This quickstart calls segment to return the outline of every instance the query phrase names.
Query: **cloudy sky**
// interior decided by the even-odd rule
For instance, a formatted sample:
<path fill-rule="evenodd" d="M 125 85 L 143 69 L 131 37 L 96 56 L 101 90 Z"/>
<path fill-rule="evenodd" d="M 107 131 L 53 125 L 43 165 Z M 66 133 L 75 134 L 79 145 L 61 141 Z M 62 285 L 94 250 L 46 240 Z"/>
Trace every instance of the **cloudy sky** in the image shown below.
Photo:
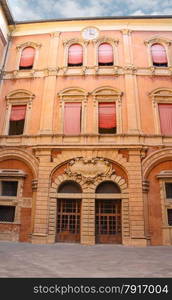
<path fill-rule="evenodd" d="M 139 15 L 172 15 L 172 0 L 8 0 L 9 6 L 16 21 L 25 20 L 51 19 L 66 18 L 80 17 L 111 16 L 116 16 Z"/>

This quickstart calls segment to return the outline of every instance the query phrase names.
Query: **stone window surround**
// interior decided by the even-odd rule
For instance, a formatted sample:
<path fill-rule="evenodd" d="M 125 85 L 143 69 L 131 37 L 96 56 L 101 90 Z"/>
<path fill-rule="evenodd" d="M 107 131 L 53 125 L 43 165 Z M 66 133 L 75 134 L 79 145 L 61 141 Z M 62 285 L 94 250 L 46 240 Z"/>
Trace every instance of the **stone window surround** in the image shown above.
<path fill-rule="evenodd" d="M 160 195 L 161 203 L 162 213 L 163 227 L 172 229 L 172 226 L 168 225 L 168 216 L 167 211 L 168 209 L 172 209 L 172 199 L 168 199 L 166 198 L 166 194 L 165 183 L 169 183 L 168 182 L 172 183 L 172 171 L 170 170 L 164 170 L 166 171 L 162 171 L 156 176 L 159 180 L 160 188 Z"/>
<path fill-rule="evenodd" d="M 170 47 L 172 43 L 172 41 L 166 38 L 157 36 L 145 41 L 144 42 L 144 43 L 147 47 L 148 61 L 149 67 L 152 68 L 170 68 L 172 65 L 172 61 L 170 53 Z M 167 62 L 167 67 L 157 67 L 153 65 L 152 55 L 151 52 L 151 48 L 153 44 L 157 44 L 155 43 L 162 44 L 160 45 L 164 46 L 166 52 L 167 58 L 168 64 Z"/>
<path fill-rule="evenodd" d="M 39 48 L 43 45 L 39 44 L 36 44 L 38 43 L 27 41 L 29 42 L 22 43 L 24 44 L 17 45 L 16 49 L 17 49 L 16 66 L 16 70 L 23 71 L 21 72 L 26 71 L 30 71 L 36 69 L 37 64 L 38 60 L 39 52 Z M 20 70 L 19 67 L 22 51 L 26 48 L 28 47 L 31 47 L 35 49 L 35 53 L 33 66 L 32 69 L 24 70 L 26 69 Z"/>
<path fill-rule="evenodd" d="M 122 110 L 121 106 L 122 98 L 122 92 L 119 91 L 119 90 L 109 87 L 102 87 L 97 89 L 92 93 L 94 105 L 94 132 L 97 134 L 99 134 L 98 122 L 98 107 L 99 103 L 104 102 L 108 102 L 110 103 L 115 102 L 116 104 L 116 117 L 117 123 L 116 134 L 118 134 L 122 133 Z M 107 134 L 103 134 L 101 135 L 105 135 Z M 113 135 L 115 134 L 111 134 L 109 135 Z"/>
<path fill-rule="evenodd" d="M 13 105 L 26 105 L 26 111 L 25 122 L 24 126 L 23 135 L 26 134 L 27 134 L 28 126 L 29 121 L 31 117 L 32 103 L 32 101 L 34 98 L 36 96 L 29 91 L 23 90 L 17 90 L 9 93 L 8 96 L 5 97 L 6 101 L 6 113 L 4 127 L 4 135 L 8 135 L 9 129 L 11 110 Z"/>
<path fill-rule="evenodd" d="M 16 223 L 20 223 L 20 211 L 22 204 L 22 198 L 23 190 L 24 178 L 26 177 L 26 173 L 25 172 L 21 170 L 9 169 L 0 169 L 0 181 L 18 181 L 17 194 L 16 196 L 0 196 L 0 205 L 9 206 L 15 206 L 15 213 L 14 222 L 0 222 L 1 223 L 9 223 L 13 224 Z"/>
<path fill-rule="evenodd" d="M 80 68 L 84 72 L 85 69 L 87 65 L 87 49 L 88 41 L 83 40 L 83 39 L 76 38 L 68 40 L 64 41 L 63 40 L 64 52 L 64 66 L 63 68 L 65 73 L 68 70 L 66 69 Z M 83 52 L 83 62 L 82 66 L 68 66 L 68 55 L 70 46 L 74 45 L 72 44 L 78 44 L 82 46 Z"/>
<path fill-rule="evenodd" d="M 119 65 L 119 61 L 118 46 L 119 41 L 115 39 L 103 37 L 101 38 L 99 38 L 94 41 L 95 47 L 95 66 L 98 68 L 108 68 L 117 67 Z M 113 65 L 111 66 L 99 66 L 98 58 L 99 48 L 100 45 L 104 43 L 106 43 L 111 45 L 113 50 Z"/>
<path fill-rule="evenodd" d="M 80 134 L 84 134 L 86 131 L 86 125 L 87 99 L 88 93 L 85 91 L 79 88 L 67 88 L 58 94 L 58 95 L 60 99 L 60 107 L 59 111 L 60 125 L 60 134 L 64 134 L 64 109 L 65 103 L 74 102 L 79 103 L 77 102 L 81 103 L 82 110 L 81 115 L 81 130 Z"/>
<path fill-rule="evenodd" d="M 152 106 L 154 117 L 155 134 L 157 134 L 161 135 L 160 119 L 159 114 L 158 104 L 162 103 L 165 104 L 172 104 L 172 89 L 166 88 L 159 88 L 153 91 L 154 92 L 149 93 L 149 95 L 152 100 Z"/>

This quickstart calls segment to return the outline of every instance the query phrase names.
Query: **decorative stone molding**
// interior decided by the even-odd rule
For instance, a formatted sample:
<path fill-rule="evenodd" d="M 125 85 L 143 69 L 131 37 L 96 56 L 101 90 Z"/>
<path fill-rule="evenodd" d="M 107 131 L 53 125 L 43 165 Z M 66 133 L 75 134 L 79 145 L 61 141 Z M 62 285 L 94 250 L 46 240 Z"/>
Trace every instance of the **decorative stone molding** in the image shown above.
<path fill-rule="evenodd" d="M 73 101 L 85 101 L 87 100 L 88 92 L 87 92 L 83 89 L 76 87 L 73 87 L 65 89 L 58 93 L 59 98 L 60 96 L 60 101 L 68 101 L 66 100 Z"/>
<path fill-rule="evenodd" d="M 61 32 L 59 31 L 54 32 L 50 33 L 50 36 L 53 40 L 55 38 L 59 38 L 61 34 Z"/>
<path fill-rule="evenodd" d="M 165 44 L 169 46 L 172 44 L 172 40 L 170 40 L 167 38 L 166 38 L 159 36 L 155 36 L 150 39 L 145 40 L 144 43 L 146 45 L 153 45 L 155 43 Z"/>
<path fill-rule="evenodd" d="M 103 158 L 94 158 L 90 159 L 84 158 L 77 158 L 70 161 L 68 167 L 65 172 L 69 177 L 77 178 L 82 180 L 84 184 L 85 183 L 90 184 L 95 182 L 95 180 L 99 179 L 103 180 L 104 177 L 113 175 L 114 174 L 114 170 L 112 170 L 112 166 L 109 161 L 108 161 Z"/>
<path fill-rule="evenodd" d="M 154 152 L 149 155 L 144 159 L 142 163 L 143 177 L 146 181 L 146 179 L 150 172 L 153 168 L 154 167 L 160 163 L 164 161 L 171 160 L 172 160 L 172 148 L 165 148 L 167 149 L 162 149 Z"/>
<path fill-rule="evenodd" d="M 9 149 L 4 149 L 0 151 L 0 161 L 6 160 L 9 159 L 16 159 L 20 161 L 23 161 L 32 171 L 34 179 L 35 178 L 37 178 L 38 168 L 38 160 L 32 155 L 26 151 L 18 148 L 13 148 Z"/>
<path fill-rule="evenodd" d="M 119 43 L 119 40 L 111 38 L 104 36 L 103 36 L 99 38 L 94 40 L 94 43 L 98 45 L 98 46 L 103 43 L 108 43 L 112 45 L 115 44 L 116 47 Z"/>
<path fill-rule="evenodd" d="M 41 47 L 42 45 L 43 44 L 39 44 L 34 42 L 29 41 L 27 42 L 26 42 L 22 44 L 16 46 L 17 50 L 21 50 L 27 47 L 32 47 L 36 49 Z"/>
<path fill-rule="evenodd" d="M 35 95 L 31 92 L 27 90 L 21 89 L 13 91 L 12 91 L 4 98 L 9 101 L 18 100 L 20 101 L 20 99 L 33 100 L 35 97 Z"/>
<path fill-rule="evenodd" d="M 32 190 L 35 191 L 37 190 L 38 185 L 38 181 L 39 180 L 36 179 L 32 180 Z"/>
<path fill-rule="evenodd" d="M 156 177 L 159 179 L 172 179 L 172 170 L 165 170 L 161 171 L 159 174 L 158 173 Z"/>
<path fill-rule="evenodd" d="M 142 188 L 144 193 L 148 193 L 149 189 L 149 181 L 148 180 L 144 180 L 142 183 Z"/>
<path fill-rule="evenodd" d="M 123 70 L 124 68 L 124 74 L 132 74 L 130 75 L 134 74 L 136 74 L 134 73 L 138 70 L 137 69 L 134 65 L 130 64 L 129 64 L 125 66 L 124 66 Z"/>
<path fill-rule="evenodd" d="M 63 39 L 63 43 L 64 47 L 69 47 L 73 44 L 79 44 L 83 46 L 84 45 L 88 45 L 89 41 L 78 38 L 72 38 L 74 39 L 64 40 Z"/>
<path fill-rule="evenodd" d="M 131 29 L 125 28 L 123 29 L 121 29 L 120 32 L 124 35 L 130 35 L 132 31 Z"/>
<path fill-rule="evenodd" d="M 7 178 L 11 177 L 20 178 L 25 178 L 27 176 L 25 172 L 23 170 L 13 169 L 0 169 L 0 178 Z"/>

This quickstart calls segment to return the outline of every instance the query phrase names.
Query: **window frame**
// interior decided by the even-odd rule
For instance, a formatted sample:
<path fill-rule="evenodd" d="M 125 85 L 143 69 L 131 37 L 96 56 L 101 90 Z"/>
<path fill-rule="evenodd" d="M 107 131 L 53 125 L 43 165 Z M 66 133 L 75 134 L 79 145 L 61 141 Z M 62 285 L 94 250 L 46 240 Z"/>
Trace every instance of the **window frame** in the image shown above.
<path fill-rule="evenodd" d="M 148 60 L 148 64 L 150 68 L 164 69 L 170 68 L 172 65 L 172 61 L 170 53 L 172 50 L 170 48 L 172 41 L 166 38 L 162 37 L 157 37 L 157 36 L 145 41 L 144 42 L 147 48 Z M 165 48 L 167 59 L 167 66 L 155 66 L 153 63 L 151 47 L 155 44 L 160 44 Z"/>
<path fill-rule="evenodd" d="M 87 62 L 87 54 L 88 56 L 87 49 L 88 41 L 82 40 L 84 39 L 75 38 L 73 39 L 63 41 L 64 53 L 64 58 L 63 69 L 64 75 L 68 70 L 72 70 L 77 69 L 81 70 L 81 72 L 83 75 L 85 71 L 88 63 Z M 83 62 L 81 66 L 68 66 L 68 55 L 70 46 L 74 45 L 72 44 L 78 44 L 82 46 L 83 52 Z"/>
<path fill-rule="evenodd" d="M 102 37 L 104 38 L 100 38 L 94 41 L 95 45 L 95 65 L 99 70 L 99 68 L 102 69 L 104 68 L 107 69 L 120 66 L 119 65 L 119 57 L 118 48 L 119 40 L 108 38 Z M 113 64 L 108 66 L 104 65 L 103 66 L 99 65 L 99 46 L 104 43 L 109 44 L 112 46 L 113 56 Z"/>
<path fill-rule="evenodd" d="M 96 135 L 107 136 L 114 136 L 118 134 L 122 133 L 122 110 L 121 106 L 122 98 L 122 92 L 121 92 L 118 90 L 111 87 L 102 87 L 97 89 L 91 94 L 93 95 L 94 109 L 94 133 L 98 134 Z M 116 103 L 116 133 L 99 133 L 99 103 L 104 103 L 102 102 L 112 103 Z"/>
<path fill-rule="evenodd" d="M 159 89 L 159 88 L 149 94 L 150 97 L 152 101 L 152 107 L 154 118 L 154 122 L 155 134 L 162 135 L 161 130 L 161 125 L 160 120 L 159 109 L 158 105 L 161 104 L 171 104 L 172 106 L 172 89 L 168 88 L 163 88 Z M 171 133 L 170 137 L 172 135 Z M 168 134 L 167 136 L 169 136 Z"/>
<path fill-rule="evenodd" d="M 43 44 L 39 44 L 37 43 L 28 41 L 28 42 L 23 43 L 19 45 L 17 45 L 16 50 L 17 50 L 16 61 L 16 70 L 20 71 L 21 72 L 27 72 L 32 71 L 37 67 L 39 54 L 39 50 L 42 45 Z M 33 64 L 32 68 L 26 69 L 20 69 L 20 62 L 22 51 L 26 48 L 28 47 L 31 47 L 35 49 L 34 61 Z"/>
<path fill-rule="evenodd" d="M 17 195 L 15 196 L 1 196 L 0 194 L 0 206 L 15 206 L 15 211 L 14 222 L 0 222 L 0 224 L 8 223 L 10 224 L 19 223 L 20 221 L 20 213 L 22 202 L 21 202 L 23 190 L 24 178 L 26 177 L 26 173 L 24 171 L 16 169 L 0 169 L 0 182 L 5 181 L 16 181 L 18 182 L 17 191 Z"/>
<path fill-rule="evenodd" d="M 64 132 L 64 111 L 65 103 L 71 103 L 69 102 L 76 103 L 81 103 L 81 128 L 80 135 L 84 134 L 86 131 L 86 123 L 87 105 L 87 98 L 88 94 L 86 91 L 79 88 L 68 88 L 59 93 L 60 100 L 59 119 L 60 128 L 59 129 L 61 135 L 69 137 L 75 136 L 79 136 L 74 134 L 72 135 L 65 135 Z"/>
<path fill-rule="evenodd" d="M 32 104 L 32 100 L 34 99 L 35 95 L 28 91 L 24 90 L 18 90 L 10 93 L 9 94 L 9 95 L 5 97 L 6 101 L 6 112 L 4 122 L 4 135 L 6 135 L 10 137 L 15 136 L 22 136 L 26 134 L 27 134 L 28 129 L 28 125 L 31 118 Z M 9 135 L 10 122 L 10 118 L 12 106 L 13 106 L 17 105 L 26 105 L 26 109 L 25 120 L 24 125 L 23 134 L 19 135 Z"/>

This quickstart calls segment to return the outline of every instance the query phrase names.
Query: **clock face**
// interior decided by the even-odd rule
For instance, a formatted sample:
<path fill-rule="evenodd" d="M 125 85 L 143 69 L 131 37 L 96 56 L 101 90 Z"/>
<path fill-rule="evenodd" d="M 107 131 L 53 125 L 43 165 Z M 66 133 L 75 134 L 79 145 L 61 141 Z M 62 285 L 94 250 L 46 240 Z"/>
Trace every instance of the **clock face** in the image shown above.
<path fill-rule="evenodd" d="M 93 27 L 89 27 L 91 28 L 87 28 L 83 30 L 82 34 L 84 39 L 89 40 L 90 40 L 94 39 L 98 37 L 99 33 L 97 29 Z"/>

